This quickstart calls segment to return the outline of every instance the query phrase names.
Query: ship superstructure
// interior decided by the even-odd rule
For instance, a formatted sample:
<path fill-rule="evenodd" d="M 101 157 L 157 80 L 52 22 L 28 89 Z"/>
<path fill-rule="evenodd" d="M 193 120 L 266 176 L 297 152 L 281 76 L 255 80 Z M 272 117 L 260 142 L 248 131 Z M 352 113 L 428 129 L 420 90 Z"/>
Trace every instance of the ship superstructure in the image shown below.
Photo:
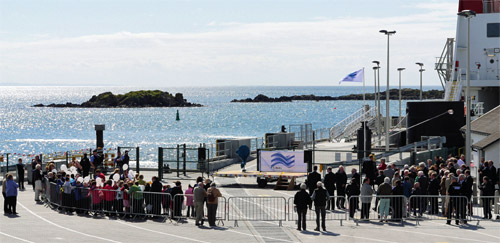
<path fill-rule="evenodd" d="M 472 116 L 477 117 L 500 105 L 500 0 L 460 0 L 458 12 L 465 10 L 471 10 L 475 12 L 477 16 L 470 18 L 470 89 L 472 100 Z M 445 100 L 450 101 L 465 101 L 467 62 L 467 43 L 468 22 L 467 18 L 461 16 L 457 16 L 457 27 L 455 39 L 449 38 L 441 56 L 436 64 L 436 69 L 445 88 Z"/>

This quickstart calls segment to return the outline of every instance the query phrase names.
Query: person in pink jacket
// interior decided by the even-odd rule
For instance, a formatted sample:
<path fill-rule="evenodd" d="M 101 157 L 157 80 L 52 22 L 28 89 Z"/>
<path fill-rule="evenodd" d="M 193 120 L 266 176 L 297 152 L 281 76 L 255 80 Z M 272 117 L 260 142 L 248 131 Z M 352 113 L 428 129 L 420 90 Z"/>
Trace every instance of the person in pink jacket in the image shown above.
<path fill-rule="evenodd" d="M 190 211 L 191 212 L 191 216 L 195 217 L 195 214 L 193 206 L 194 206 L 193 199 L 193 187 L 190 185 L 188 185 L 188 189 L 186 189 L 185 193 L 186 199 L 185 203 L 187 207 L 187 215 L 186 215 L 189 219 L 190 215 Z"/>

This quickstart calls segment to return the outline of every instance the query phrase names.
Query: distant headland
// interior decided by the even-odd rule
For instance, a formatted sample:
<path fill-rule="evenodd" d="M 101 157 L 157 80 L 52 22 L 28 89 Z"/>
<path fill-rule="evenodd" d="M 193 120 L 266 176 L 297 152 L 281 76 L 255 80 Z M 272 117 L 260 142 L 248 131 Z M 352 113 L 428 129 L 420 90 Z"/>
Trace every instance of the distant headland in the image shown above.
<path fill-rule="evenodd" d="M 132 91 L 125 94 L 118 94 L 116 95 L 110 92 L 107 92 L 92 96 L 89 100 L 80 104 L 74 104 L 69 102 L 65 104 L 50 104 L 48 105 L 38 104 L 32 107 L 50 107 L 73 108 L 132 108 L 155 107 L 200 107 L 203 105 L 187 102 L 181 93 L 172 94 L 158 90 L 141 90 L 139 91 Z"/>
<path fill-rule="evenodd" d="M 280 102 L 303 101 L 321 101 L 344 100 L 363 100 L 363 94 L 353 94 L 335 97 L 329 96 L 304 95 L 284 96 L 273 98 L 262 94 L 258 94 L 255 98 L 249 98 L 237 100 L 236 98 L 230 102 L 252 103 L 263 102 Z M 406 88 L 401 90 L 403 100 L 419 100 L 420 90 L 418 89 L 410 89 Z M 430 90 L 428 91 L 423 91 L 423 99 L 442 99 L 444 95 L 444 91 L 436 90 Z M 399 100 L 399 89 L 389 89 L 389 98 L 392 100 Z M 374 93 L 365 93 L 365 100 L 374 100 Z M 380 93 L 381 97 L 381 101 L 386 99 L 386 91 Z"/>

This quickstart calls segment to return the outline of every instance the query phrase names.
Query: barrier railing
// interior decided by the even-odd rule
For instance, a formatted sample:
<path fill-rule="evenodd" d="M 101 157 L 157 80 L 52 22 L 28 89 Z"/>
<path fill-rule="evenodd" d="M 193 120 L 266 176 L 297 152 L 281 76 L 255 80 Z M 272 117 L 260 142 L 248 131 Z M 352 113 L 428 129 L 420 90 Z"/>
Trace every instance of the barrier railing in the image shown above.
<path fill-rule="evenodd" d="M 404 196 L 394 195 L 381 196 L 371 195 L 369 196 L 350 196 L 347 201 L 347 209 L 327 210 L 325 220 L 332 221 L 338 220 L 341 226 L 344 220 L 352 219 L 357 225 L 360 221 L 369 220 L 383 220 L 400 221 L 404 223 L 405 219 L 414 220 L 418 226 L 419 221 L 432 220 L 462 221 L 464 223 L 468 221 L 493 221 L 498 220 L 495 213 L 499 206 L 500 196 L 488 196 L 474 197 L 470 200 L 464 196 L 414 195 L 408 198 Z M 194 208 L 190 209 L 189 215 L 186 204 L 192 195 L 178 194 L 173 197 L 168 193 L 160 192 L 137 191 L 129 194 L 119 189 L 108 190 L 99 188 L 90 188 L 82 186 L 72 187 L 69 192 L 64 190 L 68 188 L 46 180 L 42 196 L 47 205 L 59 210 L 81 214 L 104 215 L 122 217 L 128 216 L 139 217 L 155 217 L 178 220 L 195 217 Z M 239 221 L 278 221 L 281 227 L 283 221 L 297 221 L 298 217 L 295 209 L 293 198 L 259 196 L 249 197 L 219 197 L 216 218 L 217 223 L 224 225 L 224 220 L 233 220 L 236 227 Z M 307 211 L 306 221 L 316 220 L 316 213 L 314 208 Z M 337 201 L 341 196 L 331 196 L 330 200 Z M 205 203 L 204 218 L 208 211 Z M 476 200 L 477 204 L 469 203 Z"/>
<path fill-rule="evenodd" d="M 174 200 L 172 208 L 173 210 L 175 209 L 179 210 L 179 208 L 175 208 L 175 204 L 177 201 L 177 205 L 181 205 L 180 207 L 180 211 L 177 211 L 178 216 L 177 218 L 179 222 L 182 219 L 195 218 L 196 214 L 194 205 L 193 196 L 192 194 L 178 194 L 174 196 Z M 224 225 L 224 220 L 226 220 L 227 210 L 227 199 L 224 197 L 218 197 L 218 204 L 216 214 L 216 218 L 217 224 L 220 224 Z M 206 201 L 204 204 L 204 213 L 203 217 L 208 219 L 208 207 Z"/>
<path fill-rule="evenodd" d="M 407 205 L 407 198 L 402 195 L 370 195 L 368 196 L 353 196 L 349 197 L 348 210 L 349 208 L 349 218 L 355 221 L 357 225 L 361 221 L 377 220 L 384 221 L 398 221 L 404 224 L 404 209 Z M 357 208 L 361 209 L 359 217 L 357 214 Z"/>
<path fill-rule="evenodd" d="M 347 209 L 335 209 L 333 210 L 326 210 L 325 220 L 330 221 L 334 221 L 338 220 L 339 221 L 341 226 L 343 221 L 347 220 L 348 215 L 347 213 Z M 295 207 L 294 201 L 294 197 L 290 197 L 288 200 L 288 220 L 290 221 L 294 221 L 297 225 L 298 216 L 297 211 Z M 307 210 L 306 217 L 305 216 L 306 221 L 315 221 L 317 216 L 315 209 L 313 204 L 313 207 Z M 330 199 L 326 203 L 330 203 L 332 200 L 336 202 L 338 200 L 336 199 L 345 198 L 341 196 L 330 196 Z"/>
<path fill-rule="evenodd" d="M 256 197 L 249 196 L 245 197 L 229 197 L 227 202 L 229 207 L 227 213 L 227 220 L 234 220 L 234 227 L 238 226 L 238 221 L 278 221 L 280 226 L 282 226 L 282 221 L 286 221 L 287 209 L 287 200 L 283 197 L 272 197 L 268 196 L 262 197 Z"/>
<path fill-rule="evenodd" d="M 130 214 L 133 215 L 134 219 L 139 216 L 144 218 L 149 217 L 158 217 L 163 218 L 164 222 L 168 218 L 172 219 L 175 217 L 172 211 L 172 206 L 173 204 L 171 195 L 168 193 L 160 192 L 138 191 L 130 193 L 128 199 L 130 207 L 129 208 Z"/>
<path fill-rule="evenodd" d="M 472 201 L 478 203 L 470 205 L 471 213 L 470 217 L 472 221 L 477 221 L 477 225 L 479 225 L 480 221 L 497 221 L 498 219 L 495 214 L 500 208 L 499 202 L 500 200 L 500 196 L 481 196 L 479 197 L 472 197 Z"/>
<path fill-rule="evenodd" d="M 428 220 L 451 220 L 453 212 L 455 214 L 455 220 L 466 221 L 471 219 L 466 214 L 466 209 L 469 204 L 469 200 L 464 196 L 453 196 L 431 195 L 414 195 L 410 196 L 408 204 L 408 218 L 415 219 L 417 226 L 419 223 L 419 221 Z"/>

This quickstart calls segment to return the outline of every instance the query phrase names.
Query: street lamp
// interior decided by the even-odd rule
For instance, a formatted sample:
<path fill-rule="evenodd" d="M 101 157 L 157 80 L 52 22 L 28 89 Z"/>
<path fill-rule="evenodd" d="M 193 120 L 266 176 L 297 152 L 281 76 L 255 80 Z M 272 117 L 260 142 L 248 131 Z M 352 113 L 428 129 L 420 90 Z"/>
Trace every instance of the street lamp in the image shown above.
<path fill-rule="evenodd" d="M 420 101 L 424 100 L 423 99 L 422 83 L 422 72 L 426 70 L 422 68 L 424 65 L 423 63 L 417 62 L 415 64 L 420 66 L 419 73 L 420 71 Z"/>
<path fill-rule="evenodd" d="M 401 72 L 406 69 L 404 68 L 398 68 L 397 71 L 399 71 L 399 127 L 401 130 L 401 116 L 402 118 L 401 113 L 401 105 L 402 101 L 401 86 Z"/>
<path fill-rule="evenodd" d="M 389 78 L 390 74 L 389 69 L 389 39 L 390 35 L 397 33 L 394 31 L 380 30 L 379 32 L 384 34 L 387 35 L 387 78 L 386 99 L 386 119 L 385 130 L 386 134 L 385 149 L 386 153 L 389 152 L 389 133 L 390 123 L 389 104 L 389 98 L 390 94 L 389 89 L 390 89 L 389 84 Z M 389 156 L 387 156 L 386 161 L 389 161 Z"/>
<path fill-rule="evenodd" d="M 470 84 L 470 19 L 476 16 L 475 12 L 471 10 L 463 10 L 457 15 L 467 18 L 468 23 L 467 34 L 467 64 L 466 77 L 467 81 L 466 92 L 466 162 L 470 164 L 471 158 L 471 120 L 470 113 L 471 107 Z"/>
<path fill-rule="evenodd" d="M 376 78 L 375 88 L 376 98 L 376 105 L 377 109 L 376 118 L 376 124 L 378 137 L 379 145 L 380 145 L 381 128 L 380 127 L 380 87 L 380 75 L 379 71 L 380 67 L 380 62 L 378 61 L 371 61 L 378 66 L 373 68 L 377 73 L 378 79 Z"/>

